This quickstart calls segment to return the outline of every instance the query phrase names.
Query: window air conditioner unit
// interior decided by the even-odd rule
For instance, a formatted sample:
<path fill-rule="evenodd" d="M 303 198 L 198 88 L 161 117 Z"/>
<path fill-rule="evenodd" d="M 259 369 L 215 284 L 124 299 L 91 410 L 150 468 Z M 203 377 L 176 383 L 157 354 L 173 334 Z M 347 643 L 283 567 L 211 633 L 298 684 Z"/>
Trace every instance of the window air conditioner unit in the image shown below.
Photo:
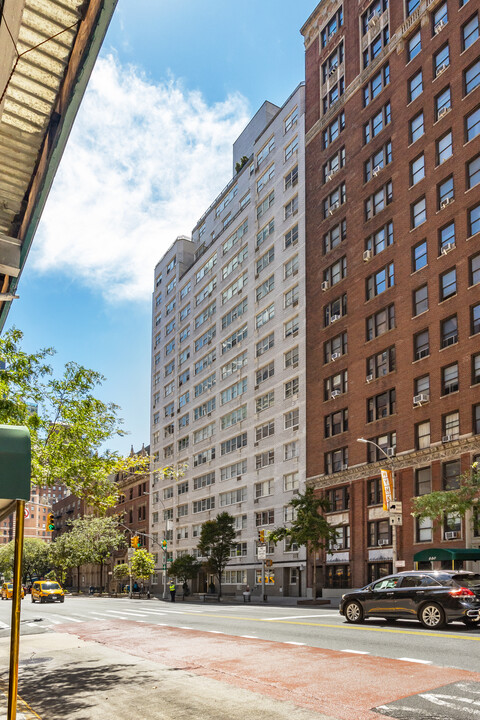
<path fill-rule="evenodd" d="M 437 77 L 441 74 L 447 69 L 448 65 L 445 63 L 442 64 L 442 65 L 438 67 L 436 73 L 436 77 Z"/>
<path fill-rule="evenodd" d="M 331 355 L 331 361 L 334 361 L 341 357 L 340 353 L 336 352 Z"/>
<path fill-rule="evenodd" d="M 254 388 L 254 390 L 258 390 L 259 389 L 259 385 L 255 385 Z"/>
<path fill-rule="evenodd" d="M 338 69 L 338 65 L 333 65 L 330 69 L 328 74 L 330 78 Z"/>
<path fill-rule="evenodd" d="M 447 114 L 450 110 L 450 108 L 448 107 L 444 107 L 440 109 L 438 115 L 438 119 L 440 119 Z"/>
<path fill-rule="evenodd" d="M 341 395 L 341 391 L 337 389 L 338 390 L 335 390 L 331 391 L 331 398 L 333 399 Z"/>
<path fill-rule="evenodd" d="M 298 299 L 294 300 L 292 303 L 292 307 L 297 307 L 298 305 L 298 301 L 299 303 Z"/>
<path fill-rule="evenodd" d="M 240 475 L 238 477 L 237 475 L 237 479 L 236 477 L 237 482 L 242 480 L 242 476 Z"/>
<path fill-rule="evenodd" d="M 368 19 L 368 30 L 375 28 L 379 21 L 379 15 L 375 13 Z"/>
<path fill-rule="evenodd" d="M 254 503 L 258 503 L 259 502 L 259 498 L 254 498 Z"/>
<path fill-rule="evenodd" d="M 414 396 L 413 399 L 413 404 L 416 405 L 421 405 L 429 401 L 429 395 L 426 393 L 421 393 L 419 394 Z"/>
<path fill-rule="evenodd" d="M 457 539 L 459 534 L 457 531 L 448 531 L 446 532 L 445 533 L 445 539 L 448 540 Z"/>
<path fill-rule="evenodd" d="M 348 464 L 342 464 L 341 469 L 343 470 L 347 470 L 348 468 Z"/>
<path fill-rule="evenodd" d="M 338 172 L 338 168 L 331 170 L 329 174 L 327 175 L 327 179 L 328 181 L 332 179 L 336 174 Z"/>
<path fill-rule="evenodd" d="M 381 546 L 388 545 L 389 543 L 388 539 L 379 539 L 378 541 L 378 545 Z"/>
<path fill-rule="evenodd" d="M 371 249 L 367 249 L 369 250 L 364 251 L 363 256 L 363 261 L 366 262 L 367 262 L 372 259 L 373 255 L 373 251 Z"/>
<path fill-rule="evenodd" d="M 443 199 L 440 205 L 440 209 L 443 209 L 448 206 L 453 199 L 454 198 L 447 197 Z"/>
<path fill-rule="evenodd" d="M 389 457 L 393 457 L 395 454 L 395 446 L 391 446 L 393 447 L 387 447 L 385 451 L 387 456 Z"/>
<path fill-rule="evenodd" d="M 329 281 L 327 280 L 328 281 L 323 281 L 321 287 L 322 291 L 325 291 L 329 289 L 330 285 Z"/>
<path fill-rule="evenodd" d="M 339 320 L 341 316 L 338 314 L 334 314 L 336 315 L 332 315 L 330 321 L 331 324 Z"/>
<path fill-rule="evenodd" d="M 376 177 L 382 169 L 380 165 L 378 165 L 373 169 L 372 173 L 373 177 Z"/>
<path fill-rule="evenodd" d="M 455 243 L 451 242 L 444 245 L 441 250 L 441 254 L 444 255 L 448 254 L 448 253 L 454 249 L 456 248 Z"/>
<path fill-rule="evenodd" d="M 374 378 L 373 374 L 370 374 L 366 376 L 366 382 L 368 383 L 372 382 Z"/>
<path fill-rule="evenodd" d="M 434 27 L 434 34 L 436 35 L 440 33 L 443 29 L 445 27 L 445 23 L 444 20 L 439 20 Z"/>
<path fill-rule="evenodd" d="M 453 435 L 449 434 L 446 435 L 442 437 L 442 442 L 444 443 L 451 442 L 449 441 L 453 440 Z"/>
<path fill-rule="evenodd" d="M 298 367 L 298 363 L 293 363 L 292 365 L 292 369 L 293 367 L 294 369 Z"/>
<path fill-rule="evenodd" d="M 336 202 L 332 204 L 333 205 L 329 208 L 329 212 L 328 210 L 330 216 L 334 214 L 338 208 L 339 207 L 339 203 L 337 200 Z"/>
<path fill-rule="evenodd" d="M 255 248 L 255 252 L 258 252 L 260 248 L 260 247 L 258 244 Z"/>

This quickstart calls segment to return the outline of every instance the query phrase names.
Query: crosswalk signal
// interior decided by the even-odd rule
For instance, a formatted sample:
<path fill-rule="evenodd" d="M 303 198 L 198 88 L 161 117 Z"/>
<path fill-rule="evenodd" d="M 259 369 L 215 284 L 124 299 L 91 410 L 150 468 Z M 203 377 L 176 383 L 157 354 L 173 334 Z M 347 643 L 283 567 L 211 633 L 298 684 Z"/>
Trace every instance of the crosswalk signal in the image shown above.
<path fill-rule="evenodd" d="M 138 547 L 139 541 L 139 537 L 137 536 L 133 536 L 131 539 L 131 547 L 137 549 Z"/>
<path fill-rule="evenodd" d="M 52 532 L 55 530 L 55 526 L 54 517 L 53 513 L 49 513 L 47 516 L 47 523 L 46 528 L 47 526 L 47 531 Z"/>
<path fill-rule="evenodd" d="M 260 543 L 264 543 L 265 541 L 265 531 L 263 530 L 259 530 L 258 533 L 258 539 Z"/>

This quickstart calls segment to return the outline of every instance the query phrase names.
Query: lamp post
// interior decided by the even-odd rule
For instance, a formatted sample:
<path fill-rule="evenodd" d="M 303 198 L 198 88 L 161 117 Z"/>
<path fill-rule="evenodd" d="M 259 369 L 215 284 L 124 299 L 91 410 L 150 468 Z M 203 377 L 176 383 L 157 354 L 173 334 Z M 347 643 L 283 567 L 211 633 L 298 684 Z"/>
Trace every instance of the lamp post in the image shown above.
<path fill-rule="evenodd" d="M 385 457 L 390 464 L 390 467 L 392 479 L 392 500 L 396 501 L 396 488 L 394 464 L 392 457 L 387 454 L 383 448 L 374 441 L 363 438 L 358 438 L 357 441 L 366 444 L 370 444 L 377 448 Z M 397 547 L 397 525 L 393 523 L 391 524 L 392 532 L 392 570 L 395 574 L 397 567 L 397 556 L 398 552 Z"/>

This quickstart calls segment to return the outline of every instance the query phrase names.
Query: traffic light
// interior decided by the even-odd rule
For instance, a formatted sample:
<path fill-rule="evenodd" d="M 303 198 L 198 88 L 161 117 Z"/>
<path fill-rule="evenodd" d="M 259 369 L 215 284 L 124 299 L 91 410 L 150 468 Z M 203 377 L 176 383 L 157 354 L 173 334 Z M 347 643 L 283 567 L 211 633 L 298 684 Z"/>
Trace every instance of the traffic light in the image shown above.
<path fill-rule="evenodd" d="M 137 549 L 139 544 L 139 537 L 137 536 L 133 536 L 131 539 L 131 547 Z"/>
<path fill-rule="evenodd" d="M 54 517 L 53 513 L 49 513 L 47 516 L 47 526 L 46 524 L 47 531 L 52 532 L 55 530 L 55 526 Z"/>
<path fill-rule="evenodd" d="M 264 543 L 265 541 L 265 531 L 263 530 L 259 530 L 258 533 L 258 539 L 260 543 Z"/>
<path fill-rule="evenodd" d="M 167 546 L 167 541 L 165 538 L 162 542 L 162 547 L 166 552 Z"/>

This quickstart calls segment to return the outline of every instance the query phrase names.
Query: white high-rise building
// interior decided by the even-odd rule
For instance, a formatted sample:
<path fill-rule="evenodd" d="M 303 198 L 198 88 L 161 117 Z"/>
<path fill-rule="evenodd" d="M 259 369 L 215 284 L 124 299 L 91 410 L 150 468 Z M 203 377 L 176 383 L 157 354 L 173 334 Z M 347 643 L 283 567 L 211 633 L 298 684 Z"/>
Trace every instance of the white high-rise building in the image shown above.
<path fill-rule="evenodd" d="M 306 473 L 305 428 L 305 293 L 304 252 L 305 237 L 304 128 L 304 87 L 301 83 L 281 108 L 266 101 L 233 145 L 234 176 L 193 229 L 192 238 L 178 237 L 156 266 L 153 298 L 151 444 L 154 464 L 150 529 L 157 543 L 166 538 L 170 558 L 199 553 L 196 548 L 202 523 L 225 510 L 235 517 L 238 541 L 226 570 L 224 592 L 235 594 L 260 583 L 261 563 L 257 557 L 259 530 L 269 531 L 291 520 L 289 502 L 295 492 L 303 491 Z M 266 594 L 289 596 L 306 594 L 305 549 L 283 543 L 267 545 L 267 558 L 274 561 L 267 573 Z M 165 478 L 161 471 L 165 466 L 188 468 L 180 479 Z M 159 594 L 163 588 L 162 556 L 159 552 L 155 581 Z M 211 578 L 202 576 L 198 589 L 204 591 Z"/>

